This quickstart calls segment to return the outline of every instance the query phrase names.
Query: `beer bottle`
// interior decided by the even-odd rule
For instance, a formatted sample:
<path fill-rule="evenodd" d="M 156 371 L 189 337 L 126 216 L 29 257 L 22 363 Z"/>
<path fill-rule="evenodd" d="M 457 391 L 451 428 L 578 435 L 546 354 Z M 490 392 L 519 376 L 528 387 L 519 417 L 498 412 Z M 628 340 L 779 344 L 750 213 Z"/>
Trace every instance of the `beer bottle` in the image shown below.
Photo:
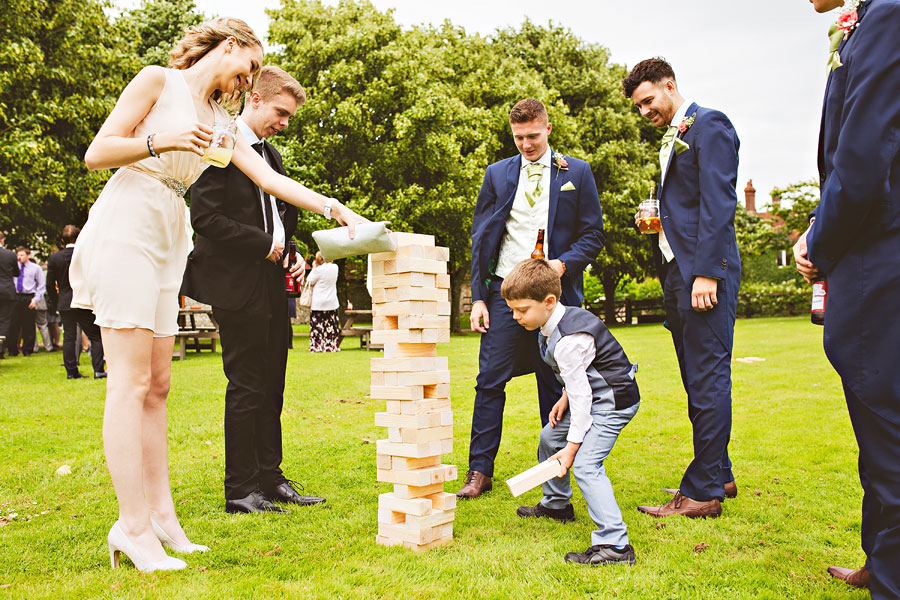
<path fill-rule="evenodd" d="M 813 282 L 813 289 L 811 311 L 811 323 L 819 325 L 824 325 L 825 321 L 825 309 L 827 297 L 827 281 L 824 279 L 819 279 Z"/>
<path fill-rule="evenodd" d="M 543 249 L 544 243 L 544 229 L 539 229 L 536 244 L 534 249 L 531 254 L 531 258 L 536 259 L 545 259 L 545 254 Z"/>
<path fill-rule="evenodd" d="M 290 272 L 290 268 L 296 264 L 297 260 L 297 246 L 295 241 L 291 240 L 288 244 L 288 267 L 284 270 L 285 282 L 285 292 L 288 298 L 295 298 L 300 296 L 300 290 L 296 280 Z"/>

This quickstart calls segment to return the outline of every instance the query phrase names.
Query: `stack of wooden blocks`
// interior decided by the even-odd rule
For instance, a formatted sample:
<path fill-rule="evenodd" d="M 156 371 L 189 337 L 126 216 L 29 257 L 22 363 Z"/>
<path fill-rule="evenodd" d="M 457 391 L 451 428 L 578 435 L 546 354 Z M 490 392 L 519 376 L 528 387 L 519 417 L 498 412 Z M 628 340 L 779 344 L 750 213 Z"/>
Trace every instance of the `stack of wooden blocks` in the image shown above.
<path fill-rule="evenodd" d="M 377 544 L 401 545 L 419 552 L 451 541 L 456 499 L 454 494 L 444 492 L 444 482 L 457 479 L 457 466 L 441 464 L 441 455 L 451 452 L 453 435 L 448 358 L 436 356 L 436 343 L 449 342 L 449 276 L 447 272 L 448 248 L 436 247 L 433 236 L 398 232 L 391 234 L 397 243 L 396 252 L 372 254 L 373 343 L 384 345 L 384 357 L 371 359 L 371 397 L 387 400 L 387 410 L 375 415 L 375 426 L 388 428 L 388 439 L 377 441 L 377 481 L 394 484 L 394 492 L 381 494 L 379 499 Z"/>

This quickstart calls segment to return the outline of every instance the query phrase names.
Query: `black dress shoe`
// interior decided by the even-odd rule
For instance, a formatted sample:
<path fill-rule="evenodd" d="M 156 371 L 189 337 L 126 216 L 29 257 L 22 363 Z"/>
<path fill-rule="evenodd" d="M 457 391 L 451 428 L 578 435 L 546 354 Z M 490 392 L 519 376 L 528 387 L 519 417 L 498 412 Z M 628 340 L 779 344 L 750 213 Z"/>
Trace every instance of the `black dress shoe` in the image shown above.
<path fill-rule="evenodd" d="M 517 509 L 517 515 L 524 518 L 533 517 L 544 517 L 553 519 L 562 522 L 575 522 L 574 507 L 570 504 L 561 509 L 551 509 L 544 506 L 539 502 L 535 507 L 527 506 L 522 506 Z"/>
<path fill-rule="evenodd" d="M 272 489 L 265 492 L 266 497 L 273 502 L 279 502 L 295 504 L 305 506 L 323 503 L 327 500 L 321 497 L 305 496 L 297 492 L 291 484 L 300 485 L 293 482 L 285 481 L 276 486 Z"/>
<path fill-rule="evenodd" d="M 592 566 L 611 564 L 618 564 L 635 565 L 635 555 L 632 546 L 629 544 L 622 549 L 618 549 L 614 546 L 610 545 L 594 545 L 581 553 L 570 552 L 565 555 L 565 561 Z"/>
<path fill-rule="evenodd" d="M 94 375 L 94 379 L 103 379 L 107 378 L 107 373 L 105 372 L 95 372 Z"/>
<path fill-rule="evenodd" d="M 273 505 L 260 491 L 255 491 L 244 498 L 233 500 L 226 500 L 225 507 L 226 513 L 264 513 L 268 512 L 275 513 L 285 513 L 290 512 Z"/>
<path fill-rule="evenodd" d="M 84 376 L 79 372 L 73 372 L 75 373 L 71 373 L 67 374 L 67 379 L 74 379 L 83 378 Z"/>

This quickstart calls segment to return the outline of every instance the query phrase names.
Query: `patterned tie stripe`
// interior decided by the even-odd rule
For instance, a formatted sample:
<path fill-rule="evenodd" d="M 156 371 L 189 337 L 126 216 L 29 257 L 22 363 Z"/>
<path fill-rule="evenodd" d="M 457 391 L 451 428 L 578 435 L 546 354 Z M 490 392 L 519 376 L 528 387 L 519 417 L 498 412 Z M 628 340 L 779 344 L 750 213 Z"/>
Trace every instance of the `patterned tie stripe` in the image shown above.
<path fill-rule="evenodd" d="M 526 187 L 525 195 L 529 205 L 533 207 L 542 194 L 543 165 L 536 163 L 528 163 L 525 167 L 528 180 Z"/>

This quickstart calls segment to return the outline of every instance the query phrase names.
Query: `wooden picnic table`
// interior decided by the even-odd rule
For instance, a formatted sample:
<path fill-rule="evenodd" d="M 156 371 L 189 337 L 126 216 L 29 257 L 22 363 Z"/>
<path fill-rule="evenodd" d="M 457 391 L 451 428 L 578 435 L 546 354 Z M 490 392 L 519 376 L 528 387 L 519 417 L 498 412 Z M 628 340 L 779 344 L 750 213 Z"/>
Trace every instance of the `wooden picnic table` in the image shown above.
<path fill-rule="evenodd" d="M 184 360 L 186 356 L 186 351 L 189 347 L 198 353 L 202 350 L 209 350 L 214 353 L 217 351 L 217 341 L 219 337 L 218 324 L 215 319 L 211 308 L 201 307 L 188 307 L 179 309 L 178 319 L 179 329 L 175 336 L 178 347 L 173 354 L 173 358 Z"/>
<path fill-rule="evenodd" d="M 342 337 L 354 336 L 355 337 L 360 337 L 360 346 L 368 350 L 375 349 L 382 349 L 383 345 L 371 343 L 370 336 L 373 328 L 372 325 L 356 325 L 355 322 L 358 317 L 367 317 L 371 319 L 372 315 L 372 310 L 363 310 L 349 309 L 345 311 L 345 321 L 342 327 L 341 333 Z"/>

